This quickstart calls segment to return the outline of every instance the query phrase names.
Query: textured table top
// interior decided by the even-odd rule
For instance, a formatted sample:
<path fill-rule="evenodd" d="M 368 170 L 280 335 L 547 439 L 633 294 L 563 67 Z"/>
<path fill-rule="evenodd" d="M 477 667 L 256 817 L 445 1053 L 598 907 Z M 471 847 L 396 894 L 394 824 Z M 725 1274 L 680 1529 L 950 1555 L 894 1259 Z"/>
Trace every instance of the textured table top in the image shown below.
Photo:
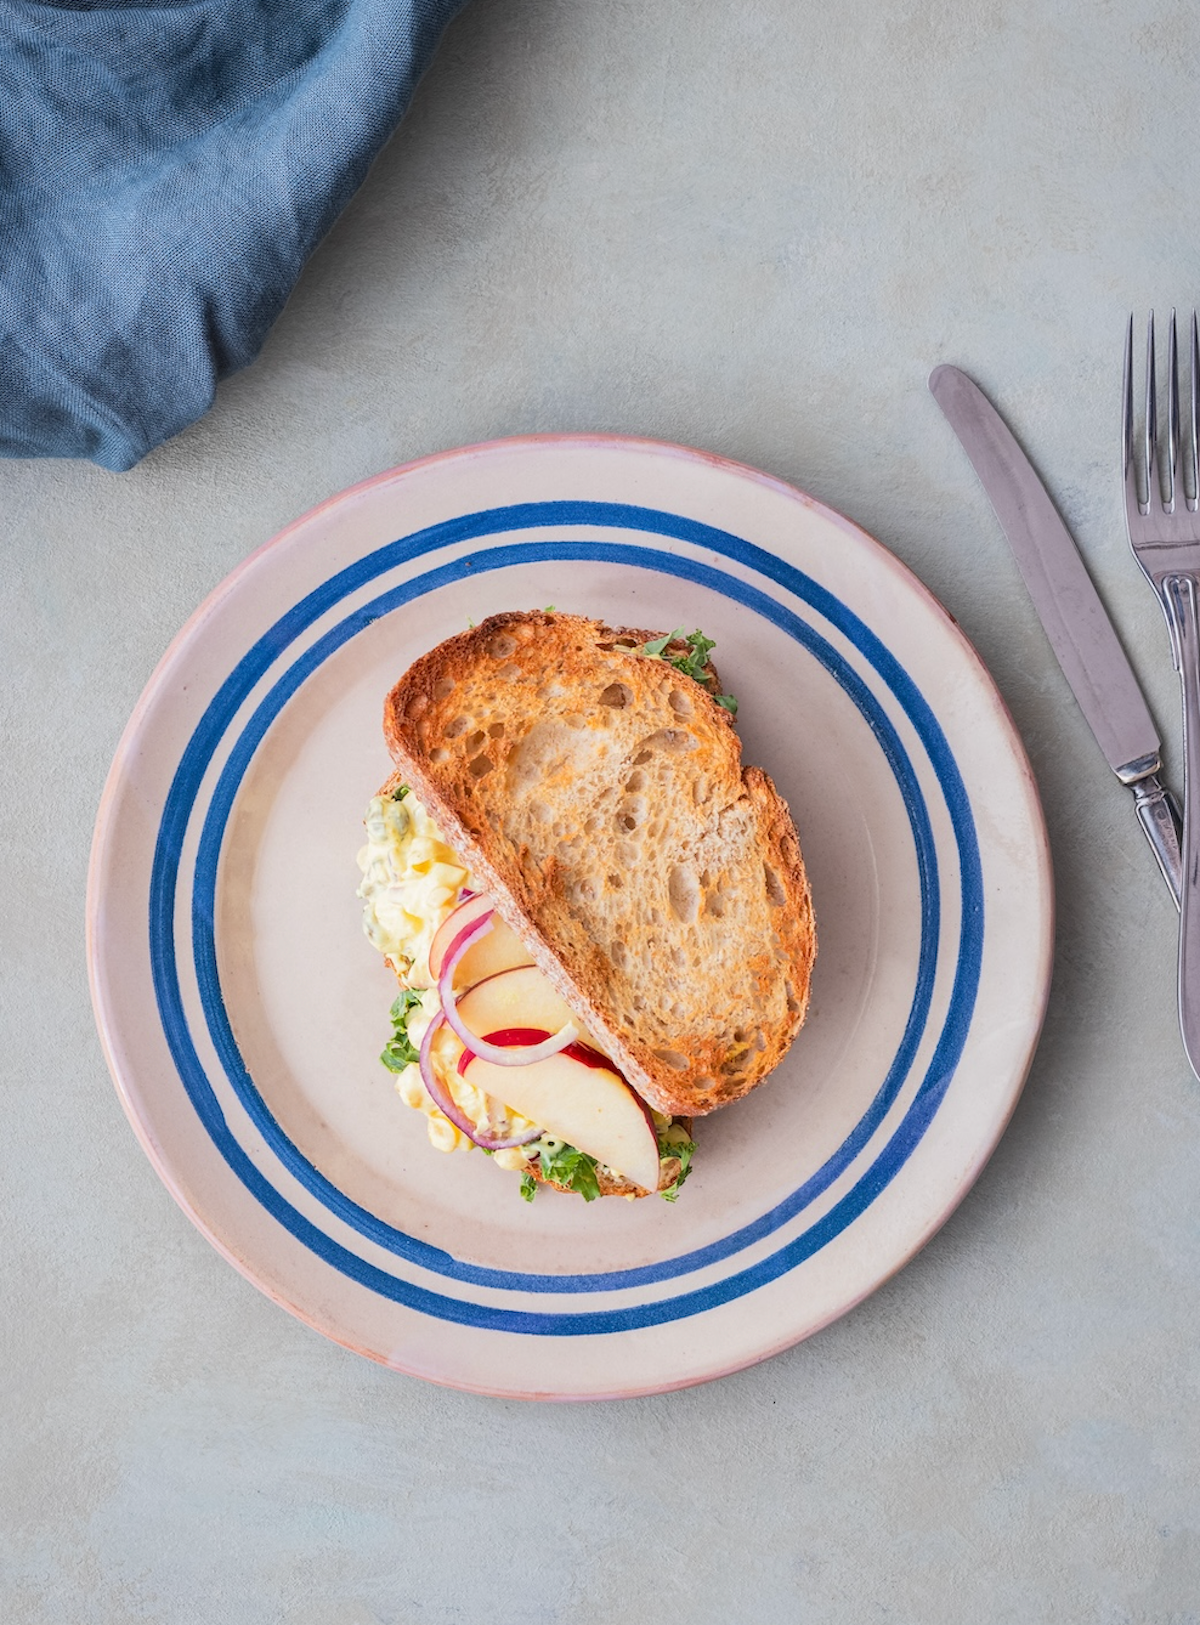
<path fill-rule="evenodd" d="M 680 0 L 653 7 L 568 0 L 476 0 L 453 26 L 407 120 L 310 266 L 256 366 L 223 386 L 210 416 L 125 476 L 65 463 L 0 463 L 4 966 L 2 987 L 0 1609 L 8 1621 L 357 1625 L 509 1625 L 667 1618 L 839 1625 L 1074 1620 L 1181 1625 L 1199 1619 L 1200 1088 L 1184 1063 L 1173 1015 L 1174 914 L 1131 813 L 1066 690 L 981 489 L 924 386 L 935 362 L 958 361 L 992 393 L 1044 472 L 1143 678 L 1179 781 L 1177 699 L 1160 616 L 1127 551 L 1115 472 L 1120 347 L 1127 311 L 1196 299 L 1198 230 L 1182 188 L 1192 166 L 1200 23 L 1171 0 L 989 4 Z M 312 504 L 366 475 L 427 452 L 497 436 L 561 428 L 638 433 L 710 448 L 783 476 L 858 521 L 907 562 L 956 616 L 989 665 L 1025 739 L 1046 806 L 1059 894 L 1057 960 L 1046 1031 L 1015 1119 L 975 1190 L 921 1256 L 850 1316 L 768 1364 L 694 1391 L 618 1404 L 540 1408 L 445 1392 L 356 1359 L 282 1313 L 227 1266 L 180 1214 L 139 1149 L 110 1086 L 91 1017 L 82 942 L 90 826 L 117 737 L 158 656 L 198 601 L 247 553 Z"/>

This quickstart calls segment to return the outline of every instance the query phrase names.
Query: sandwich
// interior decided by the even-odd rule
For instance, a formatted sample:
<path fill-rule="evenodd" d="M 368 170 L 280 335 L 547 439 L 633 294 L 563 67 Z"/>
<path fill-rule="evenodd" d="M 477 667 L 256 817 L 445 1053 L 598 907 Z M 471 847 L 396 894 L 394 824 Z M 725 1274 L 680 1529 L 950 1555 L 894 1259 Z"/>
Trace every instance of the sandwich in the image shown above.
<path fill-rule="evenodd" d="M 478 1147 L 502 1168 L 517 1173 L 527 1201 L 545 1184 L 584 1196 L 677 1196 L 692 1165 L 694 1120 L 741 1098 L 769 1076 L 804 1023 L 816 944 L 813 910 L 800 845 L 788 808 L 765 772 L 742 764 L 733 697 L 722 693 L 708 637 L 624 629 L 550 610 L 497 614 L 440 644 L 409 667 L 385 699 L 384 734 L 396 769 L 369 804 L 360 862 L 365 930 L 399 982 L 384 1061 L 404 1102 L 425 1114 L 432 1143 L 442 1150 Z"/>

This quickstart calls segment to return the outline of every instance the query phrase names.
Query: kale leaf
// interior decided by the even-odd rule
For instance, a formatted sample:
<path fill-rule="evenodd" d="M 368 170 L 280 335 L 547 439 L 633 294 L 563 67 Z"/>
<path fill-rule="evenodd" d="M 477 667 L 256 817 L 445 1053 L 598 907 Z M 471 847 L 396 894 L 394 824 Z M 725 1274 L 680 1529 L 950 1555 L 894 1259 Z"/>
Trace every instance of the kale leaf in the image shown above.
<path fill-rule="evenodd" d="M 683 1130 L 672 1125 L 659 1133 L 660 1159 L 679 1158 L 680 1170 L 673 1183 L 660 1192 L 664 1200 L 673 1203 L 678 1199 L 678 1195 L 690 1172 L 692 1160 L 697 1148 L 696 1143 L 686 1136 Z M 681 1134 L 684 1138 L 674 1138 Z"/>
<path fill-rule="evenodd" d="M 596 1159 L 564 1142 L 551 1140 L 547 1137 L 538 1142 L 539 1170 L 544 1178 L 579 1194 L 589 1203 L 601 1195 L 598 1179 Z M 533 1200 L 533 1194 L 526 1194 L 525 1183 L 527 1179 L 536 1186 L 531 1175 L 524 1175 L 521 1195 L 527 1200 Z"/>
<path fill-rule="evenodd" d="M 537 1154 L 539 1170 L 544 1179 L 578 1193 L 589 1203 L 600 1196 L 597 1159 L 564 1142 L 553 1140 L 547 1135 L 532 1150 Z M 678 1159 L 680 1168 L 673 1183 L 659 1193 L 669 1202 L 675 1202 L 691 1170 L 692 1160 L 697 1148 L 680 1125 L 671 1124 L 658 1131 L 660 1161 Z M 521 1177 L 520 1194 L 525 1201 L 532 1202 L 537 1194 L 538 1182 L 530 1171 Z"/>
<path fill-rule="evenodd" d="M 393 1035 L 380 1055 L 381 1062 L 391 1072 L 400 1073 L 408 1066 L 418 1061 L 419 1053 L 408 1035 L 407 1026 L 412 1010 L 421 1008 L 421 992 L 406 988 L 394 1001 L 390 1011 L 390 1017 L 393 1027 Z"/>
<path fill-rule="evenodd" d="M 698 629 L 685 637 L 683 626 L 670 633 L 646 643 L 641 652 L 653 658 L 660 658 L 708 690 L 705 670 L 711 650 L 715 647 L 715 640 L 710 639 Z M 732 695 L 722 694 L 712 696 L 718 704 L 732 715 L 737 714 L 737 701 Z M 687 653 L 665 654 L 669 645 L 681 639 L 687 644 Z"/>
<path fill-rule="evenodd" d="M 715 640 L 709 639 L 698 629 L 685 639 L 688 649 L 688 654 L 668 656 L 669 663 L 684 674 L 689 676 L 698 682 L 704 682 L 704 669 L 708 661 L 709 653 L 715 646 Z"/>

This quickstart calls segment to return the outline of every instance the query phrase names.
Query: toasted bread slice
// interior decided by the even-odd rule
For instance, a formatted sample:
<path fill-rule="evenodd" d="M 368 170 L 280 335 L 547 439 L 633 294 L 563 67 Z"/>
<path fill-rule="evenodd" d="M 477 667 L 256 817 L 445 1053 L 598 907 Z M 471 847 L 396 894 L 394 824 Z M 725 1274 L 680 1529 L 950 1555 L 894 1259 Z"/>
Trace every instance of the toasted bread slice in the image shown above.
<path fill-rule="evenodd" d="M 653 634 L 629 633 L 583 617 L 535 611 L 495 615 L 420 657 L 386 697 L 384 732 L 397 768 L 550 979 L 644 1099 L 665 1113 L 701 1115 L 746 1094 L 774 1068 L 803 1022 L 816 943 L 811 899 L 797 837 L 787 807 L 764 772 L 740 765 L 740 745 L 731 717 L 698 682 L 639 650 Z"/>

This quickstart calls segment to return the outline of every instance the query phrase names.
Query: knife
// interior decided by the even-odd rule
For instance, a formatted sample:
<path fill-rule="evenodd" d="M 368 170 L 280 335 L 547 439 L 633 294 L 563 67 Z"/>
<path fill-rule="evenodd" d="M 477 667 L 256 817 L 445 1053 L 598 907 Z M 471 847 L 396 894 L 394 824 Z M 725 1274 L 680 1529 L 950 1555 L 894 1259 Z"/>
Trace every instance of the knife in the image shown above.
<path fill-rule="evenodd" d="M 1182 880 L 1182 821 L 1175 799 L 1160 781 L 1160 740 L 1142 691 L 1074 542 L 1038 476 L 1006 424 L 976 384 L 959 368 L 941 364 L 930 374 L 929 389 L 960 440 L 994 508 L 1058 661 L 1113 773 L 1134 793 L 1137 816 L 1178 906 Z"/>

